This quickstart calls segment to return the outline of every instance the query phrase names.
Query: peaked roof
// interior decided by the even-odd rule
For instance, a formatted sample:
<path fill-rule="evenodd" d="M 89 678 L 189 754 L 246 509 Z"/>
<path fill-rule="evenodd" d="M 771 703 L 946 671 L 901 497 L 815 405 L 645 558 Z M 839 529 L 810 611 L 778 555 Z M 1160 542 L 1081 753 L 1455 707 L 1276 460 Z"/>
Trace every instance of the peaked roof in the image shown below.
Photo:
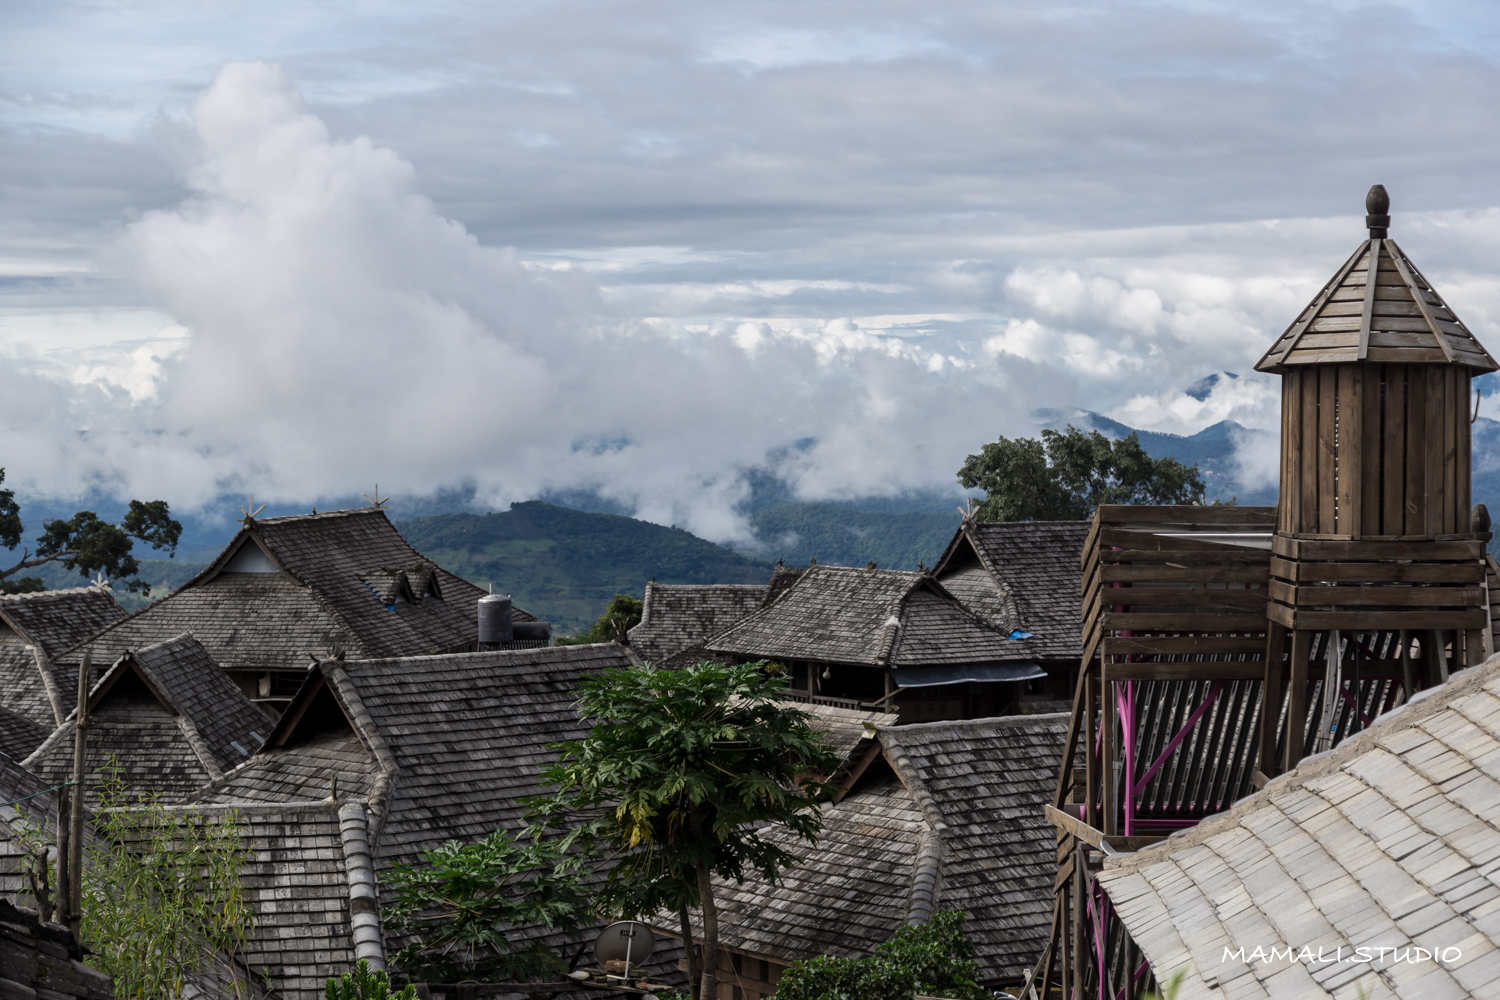
<path fill-rule="evenodd" d="M 124 617 L 125 612 L 107 589 L 96 586 L 83 587 L 16 595 L 0 596 L 0 618 L 27 642 L 40 648 L 45 656 L 51 657 Z"/>
<path fill-rule="evenodd" d="M 1052 794 L 1068 721 L 1066 713 L 878 728 L 876 738 L 891 769 L 873 769 L 843 799 L 822 806 L 824 828 L 815 847 L 795 838 L 782 827 L 769 828 L 762 836 L 802 859 L 772 887 L 754 876 L 739 884 L 716 880 L 721 942 L 732 948 L 789 962 L 825 954 L 864 956 L 903 926 L 923 923 L 937 910 L 961 910 L 969 914 L 964 929 L 976 946 L 981 982 L 992 983 L 1019 980 L 1045 945 L 1052 918 L 1056 839 L 1042 809 Z M 675 921 L 663 921 L 663 930 L 675 934 Z"/>
<path fill-rule="evenodd" d="M 760 608 L 767 597 L 768 585 L 663 585 L 653 581 L 646 584 L 642 620 L 629 631 L 630 645 L 642 658 L 658 666 L 675 666 L 678 659 L 690 659 L 693 652 L 701 652 L 702 642 Z"/>
<path fill-rule="evenodd" d="M 60 668 L 51 660 L 56 654 L 126 615 L 107 589 L 89 586 L 69 589 L 0 597 L 0 707 L 9 709 L 50 732 L 63 720 L 76 688 L 76 670 Z"/>
<path fill-rule="evenodd" d="M 29 718 L 6 708 L 0 707 L 0 753 L 13 760 L 20 760 L 30 755 L 50 734 L 50 730 Z"/>
<path fill-rule="evenodd" d="M 289 801 L 329 794 L 331 778 L 338 776 L 340 795 L 368 799 L 375 815 L 380 863 L 406 859 L 451 839 L 472 840 L 502 827 L 514 831 L 524 826 L 522 799 L 541 793 L 539 768 L 556 756 L 545 744 L 583 737 L 589 731 L 574 711 L 575 688 L 582 677 L 636 662 L 628 648 L 612 643 L 360 661 L 323 660 L 312 672 L 257 754 L 193 797 L 202 802 Z"/>
<path fill-rule="evenodd" d="M 1055 830 L 1043 813 L 1054 792 L 1070 715 L 1065 713 L 882 727 L 878 736 L 890 761 L 942 843 L 942 880 L 935 906 L 967 912 L 966 931 L 975 944 L 984 980 L 1019 980 L 1044 948 L 1051 927 L 1057 842 Z"/>
<path fill-rule="evenodd" d="M 133 791 L 158 793 L 166 801 L 180 800 L 243 761 L 258 747 L 273 724 L 224 673 L 194 637 L 185 634 L 119 658 L 94 685 L 89 696 L 88 763 L 95 773 L 113 756 L 124 770 L 127 787 Z M 52 783 L 67 780 L 73 768 L 76 711 L 24 760 L 23 766 Z"/>
<path fill-rule="evenodd" d="M 1347 362 L 1451 364 L 1466 367 L 1477 373 L 1491 372 L 1500 367 L 1393 240 L 1386 237 L 1389 202 L 1383 187 L 1375 186 L 1367 199 L 1372 237 L 1361 244 L 1255 366 L 1257 371 L 1283 373 L 1295 366 Z"/>
<path fill-rule="evenodd" d="M 1027 641 L 1037 657 L 1076 661 L 1081 655 L 1081 554 L 1091 521 L 988 522 L 968 520 L 958 530 L 933 571 L 939 582 L 970 606 L 983 610 L 987 605 L 970 560 L 975 557 L 998 589 L 1007 591 L 1020 617 L 1017 627 L 1034 635 Z"/>
<path fill-rule="evenodd" d="M 390 522 L 383 509 L 373 508 L 247 521 L 214 562 L 172 594 L 87 640 L 99 660 L 188 631 L 198 637 L 224 669 L 302 669 L 311 655 L 327 655 L 337 648 L 360 657 L 415 655 L 459 649 L 477 640 L 477 602 L 485 591 L 436 566 L 411 547 Z M 245 545 L 260 549 L 274 572 L 239 572 L 235 560 Z M 76 642 L 62 658 L 76 664 L 84 644 Z M 517 608 L 516 621 L 536 619 Z"/>
<path fill-rule="evenodd" d="M 1377 997 L 1496 996 L 1500 940 L 1500 889 L 1495 883 L 1500 844 L 1500 656 L 1414 698 L 1331 751 L 1310 758 L 1220 815 L 1136 853 L 1107 858 L 1097 879 L 1160 980 L 1185 971 L 1179 998 L 1352 996 L 1361 982 Z M 1361 948 L 1455 948 L 1441 960 L 1393 960 L 1401 952 L 1355 954 Z M 1342 962 L 1272 958 L 1268 949 L 1289 946 L 1342 955 Z"/>

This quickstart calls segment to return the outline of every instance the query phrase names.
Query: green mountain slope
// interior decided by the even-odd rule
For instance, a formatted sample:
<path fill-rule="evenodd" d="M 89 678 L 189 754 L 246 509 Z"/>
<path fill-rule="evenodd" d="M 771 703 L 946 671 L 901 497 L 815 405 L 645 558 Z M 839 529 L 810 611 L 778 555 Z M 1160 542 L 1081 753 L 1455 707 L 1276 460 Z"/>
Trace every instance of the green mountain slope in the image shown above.
<path fill-rule="evenodd" d="M 679 530 L 617 515 L 586 513 L 536 501 L 513 504 L 508 512 L 483 515 L 447 514 L 396 522 L 396 526 L 413 546 L 440 565 L 482 587 L 493 585 L 495 592 L 512 594 L 517 605 L 553 624 L 556 631 L 573 632 L 592 624 L 616 592 L 642 597 L 645 582 L 653 577 L 663 583 L 766 583 L 772 567 Z"/>
<path fill-rule="evenodd" d="M 932 567 L 961 523 L 956 503 L 951 513 L 894 513 L 863 511 L 833 503 L 795 502 L 776 505 L 753 513 L 750 519 L 757 538 L 760 553 L 773 559 L 782 558 L 789 564 L 806 564 L 811 557 L 823 564 L 862 566 L 873 560 L 883 568 L 914 570 L 922 563 Z"/>

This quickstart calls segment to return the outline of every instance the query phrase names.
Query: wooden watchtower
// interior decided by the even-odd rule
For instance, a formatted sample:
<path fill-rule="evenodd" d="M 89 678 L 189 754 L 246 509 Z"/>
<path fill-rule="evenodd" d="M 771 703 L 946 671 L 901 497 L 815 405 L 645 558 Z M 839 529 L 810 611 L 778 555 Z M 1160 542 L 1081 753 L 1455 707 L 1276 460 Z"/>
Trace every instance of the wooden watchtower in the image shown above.
<path fill-rule="evenodd" d="M 1378 185 L 1367 198 L 1369 234 L 1256 367 L 1283 376 L 1280 493 L 1277 507 L 1099 506 L 1081 553 L 1083 647 L 1067 744 L 1049 817 L 1058 829 L 1053 928 L 1031 978 L 1041 997 L 1132 999 L 1157 984 L 1095 876 L 1109 854 L 1134 851 L 1226 809 L 1308 754 L 1331 747 L 1404 699 L 1494 651 L 1487 589 L 1500 587 L 1500 565 L 1485 556 L 1490 519 L 1482 507 L 1471 508 L 1470 380 L 1500 367 L 1389 236 L 1388 197 Z"/>
<path fill-rule="evenodd" d="M 1487 618 L 1483 559 L 1489 524 L 1483 510 L 1471 511 L 1470 378 L 1500 367 L 1388 234 L 1388 194 L 1377 184 L 1366 197 L 1368 236 L 1255 367 L 1283 377 L 1279 497 L 1268 588 L 1267 673 L 1259 768 L 1268 776 L 1297 763 L 1306 748 L 1302 739 L 1284 739 L 1281 760 L 1274 760 L 1284 682 L 1287 720 L 1306 719 L 1314 638 L 1322 633 L 1324 720 L 1336 719 L 1347 672 L 1376 650 L 1358 635 L 1395 634 L 1396 644 L 1383 643 L 1384 661 L 1402 664 L 1407 695 L 1424 684 L 1411 676 L 1414 638 L 1432 682 L 1446 680 L 1450 662 L 1460 667 L 1481 661 Z M 1343 735 L 1320 721 L 1311 747 L 1324 750 Z"/>

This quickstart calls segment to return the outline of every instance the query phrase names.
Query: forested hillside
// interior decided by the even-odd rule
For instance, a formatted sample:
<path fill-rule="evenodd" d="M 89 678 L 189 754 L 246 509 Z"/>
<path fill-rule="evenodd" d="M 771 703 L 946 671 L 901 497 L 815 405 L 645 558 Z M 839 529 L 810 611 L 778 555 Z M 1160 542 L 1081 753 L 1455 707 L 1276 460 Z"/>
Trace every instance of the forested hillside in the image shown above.
<path fill-rule="evenodd" d="M 586 513 L 536 501 L 513 504 L 508 512 L 482 515 L 448 514 L 396 522 L 398 528 L 414 547 L 447 569 L 484 588 L 492 584 L 497 593 L 511 593 L 517 605 L 553 623 L 556 629 L 571 632 L 591 624 L 618 591 L 642 597 L 645 582 L 653 577 L 663 583 L 766 583 L 771 571 L 770 563 L 751 559 L 681 530 L 617 515 Z"/>

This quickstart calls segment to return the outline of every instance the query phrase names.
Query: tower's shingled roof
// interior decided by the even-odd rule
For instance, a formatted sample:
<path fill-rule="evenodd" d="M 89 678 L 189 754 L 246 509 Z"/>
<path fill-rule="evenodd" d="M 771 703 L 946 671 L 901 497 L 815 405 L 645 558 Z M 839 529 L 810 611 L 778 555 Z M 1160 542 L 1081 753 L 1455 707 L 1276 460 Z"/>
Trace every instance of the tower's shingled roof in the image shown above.
<path fill-rule="evenodd" d="M 1383 187 L 1377 185 L 1368 195 L 1370 238 L 1363 242 L 1255 366 L 1257 371 L 1283 373 L 1292 366 L 1348 362 L 1452 364 L 1467 367 L 1478 373 L 1492 372 L 1500 366 L 1394 241 L 1386 237 L 1389 203 Z"/>

